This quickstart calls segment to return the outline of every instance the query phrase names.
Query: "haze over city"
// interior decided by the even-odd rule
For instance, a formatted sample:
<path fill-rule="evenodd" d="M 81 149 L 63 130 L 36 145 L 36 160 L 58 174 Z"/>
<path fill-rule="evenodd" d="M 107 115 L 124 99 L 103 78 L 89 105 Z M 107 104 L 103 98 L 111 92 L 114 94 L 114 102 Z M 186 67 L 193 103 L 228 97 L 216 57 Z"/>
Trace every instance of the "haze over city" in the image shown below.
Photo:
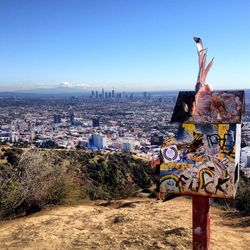
<path fill-rule="evenodd" d="M 197 76 L 197 59 L 192 37 L 196 35 L 203 38 L 205 48 L 209 47 L 209 58 L 215 57 L 215 63 L 207 80 L 216 89 L 249 88 L 249 61 L 250 53 L 246 46 L 250 41 L 249 1 L 211 1 L 207 2 L 193 1 L 141 1 L 103 1 L 99 0 L 89 1 L 11 1 L 3 0 L 0 4 L 0 31 L 1 35 L 0 44 L 0 91 L 28 90 L 37 88 L 74 87 L 90 90 L 103 88 L 130 91 L 146 90 L 144 91 L 186 89 L 193 89 Z"/>

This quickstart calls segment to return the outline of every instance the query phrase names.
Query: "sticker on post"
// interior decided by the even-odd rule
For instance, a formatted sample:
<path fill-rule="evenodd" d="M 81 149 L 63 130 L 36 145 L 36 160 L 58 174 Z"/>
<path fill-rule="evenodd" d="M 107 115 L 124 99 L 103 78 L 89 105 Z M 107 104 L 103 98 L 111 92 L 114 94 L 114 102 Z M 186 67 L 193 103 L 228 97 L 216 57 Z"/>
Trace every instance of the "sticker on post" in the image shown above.
<path fill-rule="evenodd" d="M 177 147 L 176 145 L 170 145 L 170 146 L 162 148 L 161 150 L 163 158 L 165 163 L 179 161 L 180 159 Z"/>

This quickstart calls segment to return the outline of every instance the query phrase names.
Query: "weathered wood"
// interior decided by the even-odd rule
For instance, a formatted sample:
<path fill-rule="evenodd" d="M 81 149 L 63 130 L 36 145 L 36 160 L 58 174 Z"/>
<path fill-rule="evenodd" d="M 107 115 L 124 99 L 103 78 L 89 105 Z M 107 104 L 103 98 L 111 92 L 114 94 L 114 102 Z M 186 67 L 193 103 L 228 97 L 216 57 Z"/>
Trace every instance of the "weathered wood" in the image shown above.
<path fill-rule="evenodd" d="M 192 217 L 193 223 L 193 250 L 206 250 L 210 249 L 210 209 L 209 198 L 202 196 L 193 196 L 192 199 L 192 203 L 193 213 Z"/>

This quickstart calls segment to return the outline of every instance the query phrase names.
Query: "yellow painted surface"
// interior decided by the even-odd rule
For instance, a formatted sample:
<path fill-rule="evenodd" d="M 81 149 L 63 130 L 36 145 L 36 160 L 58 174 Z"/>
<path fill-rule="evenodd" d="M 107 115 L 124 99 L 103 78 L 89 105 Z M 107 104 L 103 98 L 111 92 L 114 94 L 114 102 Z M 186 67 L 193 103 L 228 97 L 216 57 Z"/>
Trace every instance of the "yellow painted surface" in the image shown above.
<path fill-rule="evenodd" d="M 196 129 L 195 124 L 184 124 L 182 125 L 185 130 L 191 133 L 195 131 L 196 131 Z"/>
<path fill-rule="evenodd" d="M 229 124 L 218 124 L 218 136 L 219 134 L 220 138 L 224 138 L 224 134 L 226 134 L 229 128 Z M 222 143 L 224 142 L 219 142 Z M 222 146 L 221 144 L 220 146 Z"/>

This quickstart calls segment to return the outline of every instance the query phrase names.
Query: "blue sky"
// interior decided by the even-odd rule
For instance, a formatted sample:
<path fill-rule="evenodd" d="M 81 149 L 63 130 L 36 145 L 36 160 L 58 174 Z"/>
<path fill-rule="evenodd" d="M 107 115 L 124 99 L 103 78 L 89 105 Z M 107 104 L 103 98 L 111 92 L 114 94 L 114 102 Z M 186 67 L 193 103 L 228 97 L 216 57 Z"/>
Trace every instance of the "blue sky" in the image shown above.
<path fill-rule="evenodd" d="M 26 0 L 0 0 L 0 90 L 10 90 L 57 86 L 61 84 L 72 86 L 82 86 L 89 89 L 104 87 L 108 89 L 113 88 L 120 90 L 157 90 L 190 89 L 194 87 L 198 71 L 196 48 L 192 36 L 200 36 L 203 40 L 204 46 L 209 48 L 209 58 L 215 57 L 215 63 L 208 76 L 207 81 L 216 89 L 250 88 L 250 17 L 250 1 L 217 0 L 209 1 L 133 0 L 49 0 L 38 0 L 34 1 Z"/>

